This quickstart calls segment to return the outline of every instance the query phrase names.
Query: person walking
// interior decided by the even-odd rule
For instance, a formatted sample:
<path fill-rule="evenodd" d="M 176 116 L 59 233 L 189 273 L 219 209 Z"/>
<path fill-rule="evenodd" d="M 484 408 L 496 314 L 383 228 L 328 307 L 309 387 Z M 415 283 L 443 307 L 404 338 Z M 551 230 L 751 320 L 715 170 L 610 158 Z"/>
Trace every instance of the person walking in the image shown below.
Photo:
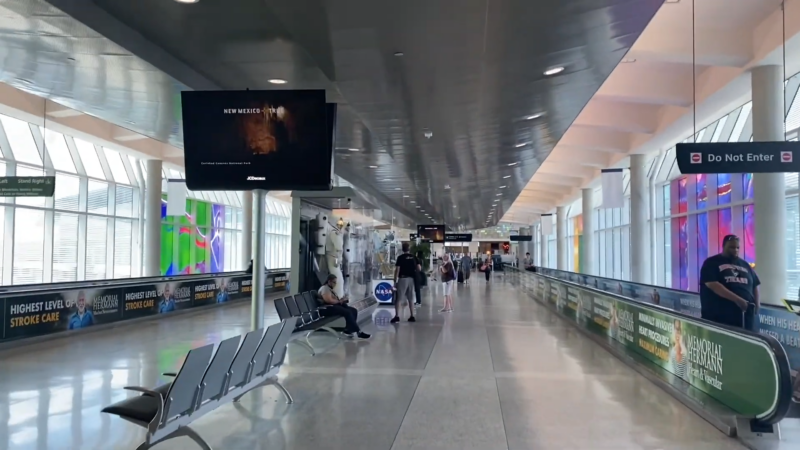
<path fill-rule="evenodd" d="M 700 276 L 700 287 L 701 317 L 713 322 L 757 332 L 757 312 L 760 306 L 759 292 L 758 288 L 760 281 L 756 273 L 745 260 L 739 258 L 740 241 L 736 235 L 728 235 L 723 238 L 723 249 L 722 253 L 707 258 L 702 265 Z"/>
<path fill-rule="evenodd" d="M 414 309 L 414 303 L 411 298 L 414 294 L 414 279 L 416 271 L 421 269 L 415 257 L 409 253 L 410 245 L 407 241 L 402 244 L 402 254 L 397 257 L 394 277 L 395 301 L 395 306 L 396 316 L 389 322 L 396 323 L 400 321 L 401 310 L 405 301 L 408 305 L 410 313 L 409 322 L 415 322 Z"/>
<path fill-rule="evenodd" d="M 421 299 L 421 290 L 425 282 L 425 274 L 422 269 L 423 253 L 422 251 L 417 251 L 415 258 L 416 262 L 414 282 L 415 304 L 418 308 L 422 304 Z"/>
<path fill-rule="evenodd" d="M 450 312 L 453 310 L 452 299 L 452 293 L 455 282 L 456 275 L 454 266 L 449 254 L 445 253 L 443 256 L 443 263 L 440 269 L 443 286 L 444 298 L 444 306 L 439 312 Z"/>
<path fill-rule="evenodd" d="M 486 281 L 489 282 L 491 278 L 492 265 L 492 261 L 491 256 L 487 255 L 485 261 L 484 259 L 483 264 L 480 269 L 484 272 Z"/>
<path fill-rule="evenodd" d="M 470 274 L 472 270 L 472 258 L 466 253 L 461 259 L 460 267 L 463 272 L 464 276 L 464 284 L 469 285 Z"/>

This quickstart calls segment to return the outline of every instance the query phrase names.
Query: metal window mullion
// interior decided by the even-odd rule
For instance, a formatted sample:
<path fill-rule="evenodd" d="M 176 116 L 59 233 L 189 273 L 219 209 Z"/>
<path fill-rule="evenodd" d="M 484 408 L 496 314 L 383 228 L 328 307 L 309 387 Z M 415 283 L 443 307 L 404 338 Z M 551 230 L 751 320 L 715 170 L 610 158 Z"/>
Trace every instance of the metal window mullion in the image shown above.
<path fill-rule="evenodd" d="M 65 140 L 66 142 L 67 148 L 71 156 L 76 169 L 77 175 L 85 177 L 87 174 L 78 150 L 76 145 L 72 136 L 64 135 Z"/>
<path fill-rule="evenodd" d="M 4 218 L 5 222 L 3 240 L 3 257 L 2 284 L 7 285 L 12 284 L 13 274 L 14 248 L 14 241 L 15 231 L 14 222 L 15 208 L 12 206 L 6 206 L 4 209 Z"/>
<path fill-rule="evenodd" d="M 752 108 L 750 108 L 748 116 L 746 119 L 741 135 L 738 138 L 738 142 L 749 142 L 752 136 L 753 132 L 753 112 Z"/>
<path fill-rule="evenodd" d="M 107 230 L 106 237 L 107 235 L 106 250 L 106 278 L 110 279 L 114 278 L 114 265 L 115 249 L 114 245 L 115 239 L 115 232 L 116 220 L 112 217 L 107 218 Z"/>
<path fill-rule="evenodd" d="M 49 157 L 48 153 L 45 148 L 43 136 L 41 132 L 41 128 L 37 125 L 29 123 L 28 124 L 35 146 L 42 162 L 42 166 L 45 170 L 49 169 L 53 169 L 52 161 Z"/>
<path fill-rule="evenodd" d="M 797 99 L 798 88 L 800 88 L 800 76 L 796 75 L 788 79 L 785 87 L 784 120 L 788 115 L 790 110 L 793 104 Z"/>
<path fill-rule="evenodd" d="M 95 152 L 98 158 L 102 168 L 106 181 L 116 181 L 111 170 L 103 147 L 99 145 L 94 145 Z"/>
<path fill-rule="evenodd" d="M 10 162 L 15 162 L 16 160 L 15 156 L 12 149 L 3 125 L 0 121 L 0 150 L 1 148 L 4 159 Z"/>
<path fill-rule="evenodd" d="M 54 239 L 54 218 L 55 212 L 52 210 L 46 210 L 44 216 L 44 232 L 43 259 L 42 264 L 43 274 L 42 283 L 48 283 L 52 282 L 53 267 Z"/>
<path fill-rule="evenodd" d="M 87 228 L 88 214 L 78 214 L 78 252 L 77 259 L 78 263 L 77 272 L 77 280 L 82 281 L 86 279 L 86 267 L 87 245 Z"/>
<path fill-rule="evenodd" d="M 143 183 L 140 183 L 136 169 L 132 166 L 130 162 L 130 158 L 124 157 L 120 157 L 124 167 L 127 175 L 132 186 L 143 186 Z"/>

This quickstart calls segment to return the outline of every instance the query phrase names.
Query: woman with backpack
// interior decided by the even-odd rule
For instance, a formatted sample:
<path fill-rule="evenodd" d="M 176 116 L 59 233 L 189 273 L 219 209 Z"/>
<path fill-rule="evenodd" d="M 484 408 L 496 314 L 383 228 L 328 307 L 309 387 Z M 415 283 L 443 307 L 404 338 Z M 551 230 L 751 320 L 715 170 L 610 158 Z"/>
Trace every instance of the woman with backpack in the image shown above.
<path fill-rule="evenodd" d="M 445 253 L 443 256 L 443 264 L 440 268 L 444 291 L 444 306 L 439 312 L 452 312 L 453 308 L 452 303 L 452 292 L 456 277 L 455 269 L 449 254 Z"/>

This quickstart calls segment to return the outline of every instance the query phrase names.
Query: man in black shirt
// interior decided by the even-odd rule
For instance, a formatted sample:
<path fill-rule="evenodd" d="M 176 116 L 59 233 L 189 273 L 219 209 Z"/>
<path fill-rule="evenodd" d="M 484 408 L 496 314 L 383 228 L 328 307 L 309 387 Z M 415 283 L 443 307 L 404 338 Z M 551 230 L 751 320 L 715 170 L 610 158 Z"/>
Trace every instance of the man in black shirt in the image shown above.
<path fill-rule="evenodd" d="M 403 253 L 397 258 L 394 277 L 395 299 L 395 306 L 396 314 L 390 323 L 396 323 L 400 321 L 400 313 L 402 306 L 402 301 L 406 301 L 408 305 L 410 313 L 409 322 L 415 322 L 414 309 L 412 298 L 414 294 L 414 280 L 416 271 L 421 269 L 416 258 L 409 252 L 410 247 L 409 243 L 402 243 L 402 249 Z"/>
<path fill-rule="evenodd" d="M 723 253 L 706 258 L 701 269 L 700 280 L 700 289 L 701 311 L 702 318 L 718 323 L 741 328 L 753 331 L 757 331 L 756 314 L 760 305 L 758 287 L 760 283 L 758 276 L 746 261 L 738 257 L 740 245 L 739 237 L 733 235 L 726 235 L 723 240 Z"/>

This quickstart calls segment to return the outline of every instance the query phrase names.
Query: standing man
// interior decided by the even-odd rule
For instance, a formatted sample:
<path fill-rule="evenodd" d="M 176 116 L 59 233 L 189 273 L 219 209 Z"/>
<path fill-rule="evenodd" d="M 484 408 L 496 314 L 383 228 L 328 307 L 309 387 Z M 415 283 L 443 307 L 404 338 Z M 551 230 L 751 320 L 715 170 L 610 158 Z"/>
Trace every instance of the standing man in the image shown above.
<path fill-rule="evenodd" d="M 467 254 L 463 254 L 465 255 L 461 258 L 460 267 L 463 272 L 464 276 L 464 284 L 469 285 L 470 274 L 472 269 L 472 258 Z"/>
<path fill-rule="evenodd" d="M 757 311 L 760 306 L 758 287 L 760 283 L 758 276 L 746 261 L 738 257 L 740 242 L 738 237 L 734 235 L 728 235 L 723 238 L 723 250 L 721 254 L 715 255 L 706 259 L 701 268 L 700 287 L 701 315 L 703 319 L 726 325 L 746 329 L 750 331 L 757 331 L 756 326 Z"/>
<path fill-rule="evenodd" d="M 397 257 L 394 276 L 395 302 L 395 306 L 396 316 L 389 322 L 394 323 L 400 322 L 402 303 L 404 300 L 408 305 L 410 313 L 409 322 L 415 322 L 414 311 L 414 305 L 412 299 L 414 292 L 414 281 L 415 273 L 422 269 L 417 260 L 409 251 L 411 246 L 408 242 L 402 243 L 402 254 Z"/>
<path fill-rule="evenodd" d="M 527 269 L 533 266 L 533 260 L 531 257 L 529 252 L 525 252 L 525 257 L 523 260 L 523 269 Z"/>

